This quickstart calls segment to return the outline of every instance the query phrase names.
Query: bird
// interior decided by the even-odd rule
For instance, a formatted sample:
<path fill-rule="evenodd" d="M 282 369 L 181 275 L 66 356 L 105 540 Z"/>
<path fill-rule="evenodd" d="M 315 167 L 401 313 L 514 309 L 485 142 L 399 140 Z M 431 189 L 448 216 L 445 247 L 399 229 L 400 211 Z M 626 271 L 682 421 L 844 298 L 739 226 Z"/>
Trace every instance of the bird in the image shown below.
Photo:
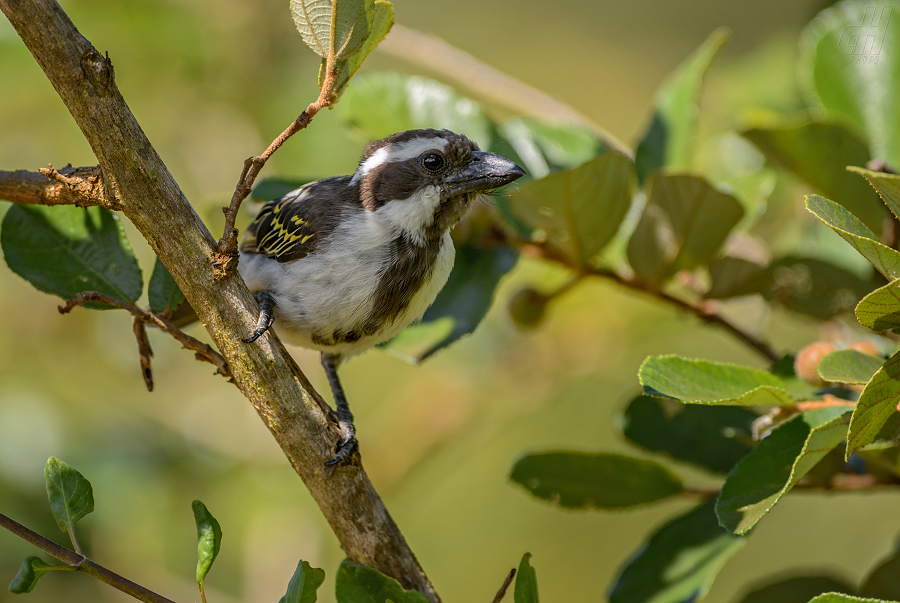
<path fill-rule="evenodd" d="M 445 129 L 416 129 L 399 132 L 368 144 L 354 174 L 318 179 L 264 204 L 247 229 L 239 247 L 238 270 L 260 306 L 256 328 L 244 341 L 252 344 L 272 326 L 283 342 L 318 351 L 333 395 L 341 438 L 327 467 L 346 460 L 358 444 L 353 416 L 338 375 L 338 366 L 344 361 L 394 337 L 407 326 L 420 319 L 446 283 L 454 263 L 455 251 L 450 232 L 480 195 L 506 185 L 527 174 L 518 164 L 497 154 L 481 151 L 478 145 L 464 135 Z"/>

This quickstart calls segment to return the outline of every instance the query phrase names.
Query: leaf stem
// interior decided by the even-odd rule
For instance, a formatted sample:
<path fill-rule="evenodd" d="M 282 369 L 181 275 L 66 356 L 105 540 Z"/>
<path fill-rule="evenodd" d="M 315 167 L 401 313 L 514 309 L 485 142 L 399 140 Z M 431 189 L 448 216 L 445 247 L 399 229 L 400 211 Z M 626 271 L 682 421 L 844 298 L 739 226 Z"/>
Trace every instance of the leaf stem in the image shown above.
<path fill-rule="evenodd" d="M 75 550 L 80 556 L 85 557 L 85 555 L 76 536 L 73 523 L 69 522 L 67 526 L 67 532 L 69 536 Z"/>
<path fill-rule="evenodd" d="M 174 603 L 173 601 L 141 586 L 93 562 L 83 555 L 65 548 L 33 531 L 5 515 L 0 514 L 0 526 L 48 554 L 70 566 L 72 570 L 82 572 L 110 585 L 119 590 L 139 600 L 149 603 Z M 74 543 L 74 536 L 70 533 L 72 537 Z"/>

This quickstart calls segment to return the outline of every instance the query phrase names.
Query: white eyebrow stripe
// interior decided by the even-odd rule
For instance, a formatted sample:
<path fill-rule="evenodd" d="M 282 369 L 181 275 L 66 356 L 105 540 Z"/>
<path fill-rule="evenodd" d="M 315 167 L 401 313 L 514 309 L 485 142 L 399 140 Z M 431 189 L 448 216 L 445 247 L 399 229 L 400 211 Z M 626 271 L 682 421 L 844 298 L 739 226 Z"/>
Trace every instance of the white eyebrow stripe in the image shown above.
<path fill-rule="evenodd" d="M 440 137 L 429 137 L 427 138 L 417 138 L 401 143 L 391 143 L 379 149 L 364 162 L 360 166 L 349 183 L 350 187 L 355 184 L 371 170 L 387 162 L 395 162 L 408 160 L 417 157 L 422 153 L 429 150 L 444 151 L 448 143 L 447 139 Z"/>

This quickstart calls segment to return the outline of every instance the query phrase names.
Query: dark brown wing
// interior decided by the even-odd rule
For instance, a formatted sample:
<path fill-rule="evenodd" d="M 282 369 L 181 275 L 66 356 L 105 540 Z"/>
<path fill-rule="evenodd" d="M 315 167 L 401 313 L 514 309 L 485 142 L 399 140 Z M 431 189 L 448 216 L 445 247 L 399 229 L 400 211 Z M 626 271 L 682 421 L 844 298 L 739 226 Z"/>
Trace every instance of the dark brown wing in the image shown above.
<path fill-rule="evenodd" d="M 343 176 L 316 181 L 303 186 L 283 197 L 267 202 L 247 230 L 240 249 L 246 253 L 260 253 L 284 263 L 301 259 L 314 252 L 322 239 L 333 231 L 339 221 L 342 208 L 351 192 L 348 184 L 349 178 Z"/>

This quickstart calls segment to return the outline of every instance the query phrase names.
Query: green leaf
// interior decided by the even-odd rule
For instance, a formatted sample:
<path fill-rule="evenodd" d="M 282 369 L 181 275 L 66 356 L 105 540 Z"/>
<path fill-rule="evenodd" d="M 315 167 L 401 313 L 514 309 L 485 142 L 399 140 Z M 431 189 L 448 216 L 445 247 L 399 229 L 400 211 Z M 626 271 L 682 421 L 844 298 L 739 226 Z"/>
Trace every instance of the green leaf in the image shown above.
<path fill-rule="evenodd" d="M 338 97 L 342 96 L 350 80 L 371 52 L 388 34 L 394 23 L 394 11 L 392 3 L 386 0 L 376 0 L 374 4 L 374 16 L 370 25 L 370 33 L 358 51 L 350 55 L 344 60 L 339 61 L 337 65 L 337 76 L 331 88 L 334 94 Z M 320 89 L 325 82 L 325 70 L 327 66 L 327 60 L 323 58 L 320 70 L 319 82 Z"/>
<path fill-rule="evenodd" d="M 765 128 L 755 128 L 742 132 L 769 160 L 792 172 L 825 196 L 835 200 L 875 232 L 881 232 L 886 216 L 883 205 L 876 195 L 864 181 L 846 170 L 847 166 L 864 165 L 869 161 L 870 157 L 866 144 L 855 133 L 838 123 L 814 121 L 804 121 L 797 124 L 780 124 Z"/>
<path fill-rule="evenodd" d="M 710 500 L 673 519 L 657 530 L 639 550 L 621 569 L 608 594 L 609 603 L 681 603 L 700 600 L 709 589 L 717 573 L 728 559 L 744 546 L 746 539 L 728 533 L 719 526 L 714 510 L 714 501 Z"/>
<path fill-rule="evenodd" d="M 706 41 L 669 76 L 656 96 L 656 108 L 650 124 L 637 147 L 635 155 L 636 168 L 639 181 L 643 183 L 650 173 L 664 167 L 675 169 L 690 169 L 692 161 L 698 128 L 698 110 L 697 105 L 704 75 L 719 50 L 729 37 L 728 31 L 722 28 L 713 31 Z"/>
<path fill-rule="evenodd" d="M 373 0 L 290 0 L 290 10 L 296 26 L 306 44 L 315 52 L 325 58 L 343 59 L 360 50 L 369 35 L 369 28 L 372 22 Z"/>
<path fill-rule="evenodd" d="M 771 281 L 768 271 L 765 267 L 741 258 L 725 256 L 718 258 L 709 265 L 711 284 L 709 291 L 703 296 L 708 299 L 724 299 L 760 293 L 766 290 L 769 286 Z"/>
<path fill-rule="evenodd" d="M 851 166 L 847 170 L 862 175 L 873 186 L 883 201 L 894 215 L 900 218 L 900 176 L 882 172 L 877 172 L 866 169 Z"/>
<path fill-rule="evenodd" d="M 881 273 L 886 277 L 891 279 L 900 277 L 900 252 L 885 245 L 879 241 L 877 235 L 866 226 L 860 220 L 841 205 L 818 195 L 808 195 L 805 200 L 807 209 L 831 228 L 849 243 Z"/>
<path fill-rule="evenodd" d="M 312 568 L 308 562 L 301 560 L 298 564 L 296 569 L 289 583 L 286 594 L 280 599 L 279 603 L 315 603 L 317 600 L 317 591 L 324 581 L 325 577 L 324 570 L 317 568 Z"/>
<path fill-rule="evenodd" d="M 784 388 L 784 384 L 778 377 L 766 371 L 724 363 L 686 359 L 672 355 L 647 358 L 639 369 L 639 378 L 645 394 L 695 404 L 734 405 L 748 406 L 789 405 L 797 402 Z"/>
<path fill-rule="evenodd" d="M 18 572 L 9 585 L 8 590 L 15 594 L 31 593 L 34 588 L 41 577 L 46 573 L 53 570 L 72 571 L 76 568 L 65 565 L 52 565 L 44 563 L 38 556 L 29 556 L 24 559 Z"/>
<path fill-rule="evenodd" d="M 221 527 L 218 522 L 212 515 L 201 501 L 195 500 L 191 503 L 197 529 L 197 557 L 196 580 L 202 591 L 202 584 L 220 550 L 222 535 Z"/>
<path fill-rule="evenodd" d="M 726 473 L 743 457 L 753 449 L 752 436 L 752 425 L 759 415 L 742 407 L 724 407 L 687 405 L 670 399 L 639 396 L 632 400 L 624 412 L 622 430 L 626 438 L 646 450 L 663 453 L 671 457 L 717 473 Z"/>
<path fill-rule="evenodd" d="M 578 509 L 592 508 L 601 509 L 623 508 L 653 502 L 679 494 L 683 489 L 680 479 L 663 466 L 654 462 L 611 453 L 549 452 L 527 455 L 516 461 L 509 478 L 525 488 L 536 497 L 556 503 L 565 508 Z"/>
<path fill-rule="evenodd" d="M 843 2 L 821 12 L 805 30 L 801 38 L 801 80 L 807 87 L 811 100 L 844 118 L 867 137 L 874 157 L 885 160 L 889 165 L 900 166 L 900 63 L 897 56 L 900 49 L 900 20 L 891 11 L 895 6 L 880 4 L 876 7 L 860 2 Z M 861 27 L 863 23 L 877 27 L 875 36 L 869 27 Z"/>
<path fill-rule="evenodd" d="M 891 329 L 900 328 L 900 278 L 866 295 L 857 306 L 855 312 L 857 318 L 862 325 L 876 332 L 881 332 Z"/>
<path fill-rule="evenodd" d="M 900 400 L 900 352 L 892 357 L 875 373 L 862 392 L 854 410 L 850 424 L 846 454 L 847 458 L 855 451 L 862 447 L 877 441 L 883 427 L 897 412 L 897 405 Z"/>
<path fill-rule="evenodd" d="M 859 590 L 860 596 L 891 600 L 900 600 L 900 552 L 895 552 L 882 562 L 863 580 Z"/>
<path fill-rule="evenodd" d="M 627 246 L 628 261 L 643 282 L 657 286 L 679 271 L 706 265 L 711 262 L 731 231 L 744 215 L 743 207 L 733 196 L 715 189 L 703 178 L 687 174 L 672 174 L 656 173 L 650 178 L 647 203 L 636 228 Z"/>
<path fill-rule="evenodd" d="M 490 308 L 497 287 L 502 277 L 513 268 L 518 258 L 516 249 L 505 246 L 487 248 L 474 245 L 461 245 L 457 251 L 454 266 L 447 283 L 424 315 L 421 322 L 410 326 L 383 346 L 388 351 L 413 364 L 417 364 L 466 335 L 474 332 Z"/>
<path fill-rule="evenodd" d="M 880 599 L 868 598 L 864 598 L 838 593 L 827 593 L 818 596 L 810 600 L 809 603 L 891 603 Z"/>
<path fill-rule="evenodd" d="M 94 503 L 92 487 L 89 481 L 76 470 L 55 457 L 50 457 L 46 463 L 44 472 L 49 502 L 55 520 L 61 531 L 72 534 L 75 525 L 81 518 L 94 511 Z"/>
<path fill-rule="evenodd" d="M 336 577 L 336 595 L 337 603 L 385 603 L 389 600 L 394 603 L 430 603 L 426 596 L 414 590 L 404 590 L 397 581 L 372 568 L 355 564 L 346 559 L 341 562 Z"/>
<path fill-rule="evenodd" d="M 535 569 L 530 566 L 529 561 L 531 557 L 531 553 L 525 553 L 521 561 L 517 572 L 514 593 L 514 603 L 539 603 L 539 599 L 537 582 Z"/>
<path fill-rule="evenodd" d="M 498 135 L 508 142 L 522 163 L 531 178 L 537 180 L 557 171 L 574 168 L 581 165 L 607 150 L 606 146 L 595 132 L 582 124 L 565 122 L 550 122 L 528 117 L 509 119 L 498 126 Z"/>
<path fill-rule="evenodd" d="M 818 371 L 822 378 L 829 382 L 833 382 L 853 384 L 866 384 L 883 364 L 883 359 L 849 349 L 834 351 L 822 359 L 818 366 Z"/>
<path fill-rule="evenodd" d="M 851 586 L 828 576 L 797 576 L 778 581 L 756 589 L 746 595 L 739 603 L 807 603 L 809 599 L 822 593 L 831 592 L 852 593 L 856 590 Z"/>
<path fill-rule="evenodd" d="M 261 180 L 254 186 L 251 195 L 252 199 L 258 201 L 269 201 L 283 196 L 289 193 L 303 185 L 315 180 L 308 178 L 270 177 Z"/>
<path fill-rule="evenodd" d="M 840 444 L 847 435 L 847 407 L 827 407 L 804 413 L 777 427 L 757 445 L 755 449 L 740 461 L 727 477 L 716 505 L 716 512 L 722 526 L 737 534 L 745 534 L 808 472 L 829 452 Z"/>
<path fill-rule="evenodd" d="M 538 238 L 546 238 L 547 244 L 570 261 L 576 267 L 588 267 L 594 258 L 614 237 L 631 204 L 635 183 L 633 164 L 627 156 L 611 150 L 578 167 L 554 173 L 545 178 L 527 183 L 514 192 L 510 206 L 515 217 L 540 233 Z"/>
<path fill-rule="evenodd" d="M 391 72 L 380 72 L 358 77 L 353 87 L 349 87 L 337 109 L 340 117 L 347 123 L 361 131 L 368 140 L 380 139 L 399 131 L 420 128 L 445 128 L 464 134 L 484 148 L 490 148 L 492 124 L 478 103 L 460 96 L 450 87 L 430 79 Z"/>
<path fill-rule="evenodd" d="M 873 289 L 873 285 L 847 270 L 823 261 L 809 258 L 789 256 L 774 261 L 768 266 L 772 282 L 771 288 L 763 294 L 769 300 L 780 304 L 791 310 L 824 320 L 850 310 Z"/>
<path fill-rule="evenodd" d="M 167 309 L 174 310 L 184 301 L 185 297 L 176 283 L 160 259 L 157 258 L 148 288 L 149 302 L 152 311 L 157 313 L 166 311 Z"/>
<path fill-rule="evenodd" d="M 0 241 L 6 261 L 11 270 L 26 279 L 39 290 L 69 299 L 84 291 L 95 290 L 129 302 L 134 302 L 140 297 L 143 285 L 141 271 L 128 243 L 118 218 L 112 213 L 99 207 L 13 205 L 4 216 Z M 90 303 L 87 307 L 108 308 L 105 304 Z"/>

